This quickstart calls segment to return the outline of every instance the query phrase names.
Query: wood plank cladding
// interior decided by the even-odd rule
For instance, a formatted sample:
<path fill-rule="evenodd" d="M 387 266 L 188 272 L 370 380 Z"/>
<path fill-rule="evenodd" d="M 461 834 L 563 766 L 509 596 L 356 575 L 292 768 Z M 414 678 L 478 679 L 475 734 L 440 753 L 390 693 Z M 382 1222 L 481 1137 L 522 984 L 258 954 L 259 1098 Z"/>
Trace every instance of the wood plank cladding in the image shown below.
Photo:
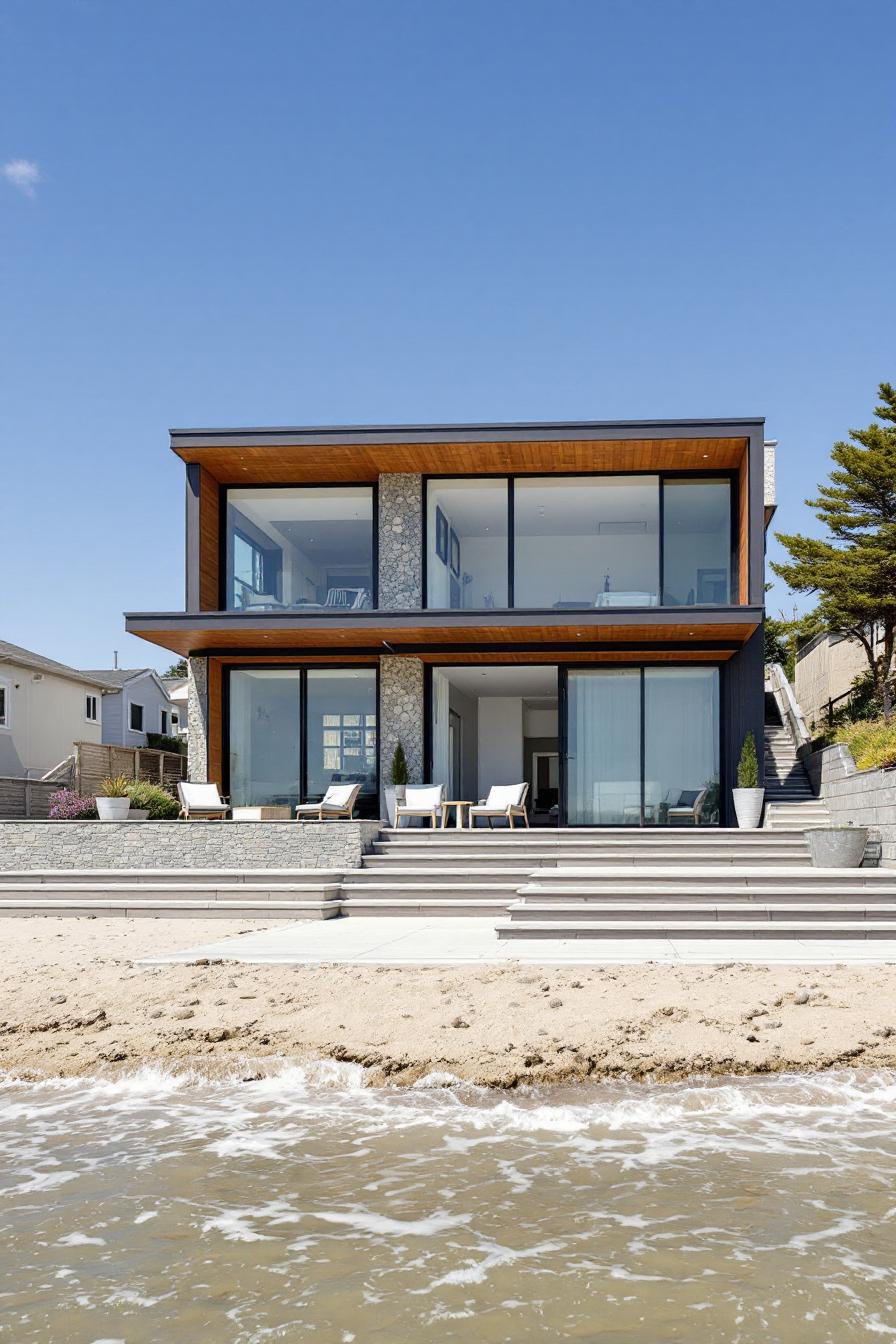
<path fill-rule="evenodd" d="M 201 611 L 216 611 L 219 607 L 219 581 L 220 531 L 221 523 L 219 501 L 219 486 L 213 475 L 204 466 L 201 470 L 199 493 L 199 519 L 200 525 L 199 548 L 199 603 Z"/>
<path fill-rule="evenodd" d="M 213 650 L 217 653 L 244 650 L 254 652 L 288 650 L 300 656 L 303 648 L 340 658 L 348 654 L 408 653 L 418 657 L 430 651 L 445 652 L 473 649 L 515 652 L 513 646 L 562 646 L 573 650 L 580 639 L 592 653 L 597 646 L 624 645 L 661 649 L 664 643 L 696 649 L 701 646 L 739 648 L 759 624 L 760 614 L 750 609 L 729 620 L 710 620 L 696 611 L 691 622 L 669 621 L 605 623 L 582 613 L 578 623 L 552 621 L 538 624 L 396 623 L 394 614 L 383 613 L 380 621 L 332 624 L 313 619 L 303 624 L 300 617 L 277 623 L 225 615 L 208 618 L 200 623 L 183 616 L 132 616 L 127 619 L 127 631 L 181 655 Z"/>
<path fill-rule="evenodd" d="M 220 788 L 223 777 L 223 765 L 222 744 L 223 740 L 222 669 L 219 660 L 210 659 L 208 667 L 208 700 L 207 775 L 208 780 L 217 783 Z"/>
<path fill-rule="evenodd" d="M 258 485 L 374 481 L 381 472 L 441 473 L 465 475 L 520 472 L 547 473 L 558 472 L 692 470 L 738 469 L 748 444 L 744 437 L 605 439 L 415 443 L 297 444 L 213 445 L 173 449 L 184 461 L 199 463 L 209 476 L 222 485 Z"/>

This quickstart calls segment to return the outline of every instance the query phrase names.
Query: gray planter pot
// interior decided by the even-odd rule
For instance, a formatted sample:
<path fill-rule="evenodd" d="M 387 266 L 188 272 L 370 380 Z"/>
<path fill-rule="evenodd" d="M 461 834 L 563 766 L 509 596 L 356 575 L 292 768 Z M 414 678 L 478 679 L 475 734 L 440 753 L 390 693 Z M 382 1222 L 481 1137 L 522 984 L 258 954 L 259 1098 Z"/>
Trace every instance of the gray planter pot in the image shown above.
<path fill-rule="evenodd" d="M 864 856 L 868 834 L 867 828 L 848 826 L 844 827 L 833 827 L 813 828 L 806 830 L 805 835 L 813 866 L 825 868 L 856 868 L 861 866 Z"/>
<path fill-rule="evenodd" d="M 744 829 L 755 829 L 759 827 L 762 815 L 765 788 L 733 788 L 732 793 L 735 812 L 739 828 Z"/>
<path fill-rule="evenodd" d="M 126 796 L 122 798 L 118 797 L 109 798 L 96 796 L 95 800 L 99 819 L 105 821 L 119 821 L 127 819 L 130 808 L 130 799 Z"/>
<path fill-rule="evenodd" d="M 149 809 L 137 809 L 131 808 L 128 813 L 127 820 L 132 821 L 143 821 L 148 819 L 149 815 Z"/>
<path fill-rule="evenodd" d="M 397 786 L 391 785 L 386 787 L 384 791 L 385 796 L 387 815 L 390 827 L 395 827 L 395 818 L 396 802 L 404 803 L 406 795 L 406 786 Z"/>

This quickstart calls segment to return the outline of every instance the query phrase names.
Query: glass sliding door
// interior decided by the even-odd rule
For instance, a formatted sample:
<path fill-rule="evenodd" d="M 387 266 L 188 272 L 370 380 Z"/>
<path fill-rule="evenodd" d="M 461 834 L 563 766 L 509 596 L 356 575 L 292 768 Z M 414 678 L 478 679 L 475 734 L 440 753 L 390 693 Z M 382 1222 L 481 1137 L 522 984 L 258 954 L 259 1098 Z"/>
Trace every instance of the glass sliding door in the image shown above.
<path fill-rule="evenodd" d="M 361 795 L 375 796 L 377 791 L 377 697 L 375 668 L 352 669 L 309 669 L 307 673 L 306 712 L 306 801 L 315 801 L 322 797 L 329 785 L 335 783 L 361 783 Z"/>
<path fill-rule="evenodd" d="M 229 768 L 228 791 L 235 806 L 285 805 L 293 809 L 299 802 L 318 801 L 332 783 L 358 783 L 362 786 L 357 810 L 363 815 L 376 815 L 378 800 L 377 677 L 376 668 L 282 668 L 233 668 L 228 671 L 227 758 Z"/>
<path fill-rule="evenodd" d="M 569 668 L 566 684 L 566 775 L 567 821 L 568 825 L 615 826 L 659 825 L 700 826 L 720 823 L 720 715 L 719 672 L 716 667 Z"/>
<path fill-rule="evenodd" d="M 233 669 L 229 675 L 229 791 L 233 805 L 287 805 L 293 809 L 300 800 L 301 754 L 301 673 L 299 669 Z"/>
<path fill-rule="evenodd" d="M 720 806 L 719 717 L 719 674 L 717 668 L 689 667 L 650 667 L 644 669 L 644 711 L 645 819 L 648 823 L 691 826 L 718 823 Z"/>
<path fill-rule="evenodd" d="M 567 819 L 569 825 L 639 825 L 641 821 L 641 677 L 639 669 L 602 668 L 568 671 L 567 686 Z"/>

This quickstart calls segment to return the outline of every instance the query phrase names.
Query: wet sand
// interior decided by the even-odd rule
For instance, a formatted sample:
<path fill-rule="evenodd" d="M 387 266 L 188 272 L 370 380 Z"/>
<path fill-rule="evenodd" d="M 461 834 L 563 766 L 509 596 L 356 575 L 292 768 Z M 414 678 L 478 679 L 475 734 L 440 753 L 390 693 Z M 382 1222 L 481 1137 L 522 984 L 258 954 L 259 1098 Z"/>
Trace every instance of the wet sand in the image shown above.
<path fill-rule="evenodd" d="M 338 1059 L 366 1066 L 371 1082 L 411 1083 L 436 1072 L 492 1087 L 626 1077 L 672 1080 L 691 1076 L 896 1066 L 896 966 L 693 966 L 652 964 L 598 967 L 469 966 L 413 967 L 199 964 L 139 969 L 133 959 L 265 927 L 265 922 L 206 920 L 0 919 L 0 1070 L 22 1078 L 83 1075 L 150 1065 L 198 1067 L 212 1075 L 245 1071 L 248 1077 L 284 1059 Z"/>

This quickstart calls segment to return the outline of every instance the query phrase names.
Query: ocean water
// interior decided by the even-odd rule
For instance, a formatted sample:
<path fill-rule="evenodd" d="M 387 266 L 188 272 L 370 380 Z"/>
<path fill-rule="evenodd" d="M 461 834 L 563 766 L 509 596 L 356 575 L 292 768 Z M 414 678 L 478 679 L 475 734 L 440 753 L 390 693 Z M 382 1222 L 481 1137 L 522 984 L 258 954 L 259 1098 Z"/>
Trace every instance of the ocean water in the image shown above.
<path fill-rule="evenodd" d="M 283 1068 L 256 1081 L 216 1081 L 146 1070 L 125 1078 L 0 1085 L 0 1339 L 68 1344 L 249 1344 L 287 1340 L 333 1342 L 569 1340 L 653 1344 L 668 1340 L 847 1344 L 896 1336 L 896 1073 L 842 1074 L 665 1085 L 616 1085 L 508 1095 L 459 1086 L 437 1076 L 410 1090 L 366 1088 L 360 1068 L 333 1064 Z"/>

